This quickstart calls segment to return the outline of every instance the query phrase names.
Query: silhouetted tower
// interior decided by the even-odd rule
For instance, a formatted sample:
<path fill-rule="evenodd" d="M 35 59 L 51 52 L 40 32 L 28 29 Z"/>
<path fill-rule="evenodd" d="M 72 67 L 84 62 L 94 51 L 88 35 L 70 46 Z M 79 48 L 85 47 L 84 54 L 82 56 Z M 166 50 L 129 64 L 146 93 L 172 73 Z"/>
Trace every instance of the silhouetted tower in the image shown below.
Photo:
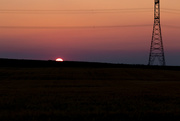
<path fill-rule="evenodd" d="M 148 65 L 153 65 L 155 60 L 158 59 L 159 63 L 161 66 L 165 66 L 166 65 L 165 62 L 164 50 L 163 45 L 161 30 L 160 19 L 160 0 L 155 0 L 154 11 L 154 22 L 153 29 L 152 38 L 150 50 L 149 59 Z"/>

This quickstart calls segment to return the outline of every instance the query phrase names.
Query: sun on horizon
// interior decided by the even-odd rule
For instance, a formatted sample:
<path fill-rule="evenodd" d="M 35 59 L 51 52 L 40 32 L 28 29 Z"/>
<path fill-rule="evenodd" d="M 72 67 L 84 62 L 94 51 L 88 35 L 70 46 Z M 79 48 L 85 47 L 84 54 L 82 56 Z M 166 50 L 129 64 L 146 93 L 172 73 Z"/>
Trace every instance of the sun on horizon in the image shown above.
<path fill-rule="evenodd" d="M 57 58 L 56 61 L 58 62 L 62 62 L 65 61 L 61 58 Z"/>

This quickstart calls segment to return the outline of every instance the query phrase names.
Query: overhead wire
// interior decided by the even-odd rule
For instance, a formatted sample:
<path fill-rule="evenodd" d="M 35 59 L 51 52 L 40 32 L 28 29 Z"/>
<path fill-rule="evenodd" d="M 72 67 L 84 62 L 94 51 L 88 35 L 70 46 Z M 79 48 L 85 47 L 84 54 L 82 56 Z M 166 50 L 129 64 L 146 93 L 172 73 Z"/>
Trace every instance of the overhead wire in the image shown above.
<path fill-rule="evenodd" d="M 35 14 L 42 14 L 42 13 L 46 14 L 50 13 L 49 14 L 55 13 L 53 14 L 70 14 L 87 13 L 111 13 L 128 12 L 152 12 L 153 8 L 131 8 L 127 9 L 84 9 L 60 10 L 49 10 L 27 9 L 0 9 L 0 13 L 17 13 L 28 14 L 26 13 Z M 144 24 L 140 25 L 125 25 L 101 26 L 0 26 L 0 29 L 77 29 L 94 28 L 114 28 L 131 27 L 141 27 L 152 26 L 152 24 Z M 167 13 L 171 13 L 180 14 L 180 9 L 162 8 L 161 7 L 162 12 Z M 164 27 L 173 28 L 179 29 L 180 27 L 178 26 L 167 25 L 163 25 Z"/>
<path fill-rule="evenodd" d="M 36 9 L 0 9 L 1 13 L 2 11 L 11 12 L 16 11 L 17 12 L 21 12 L 26 11 L 24 12 L 34 11 L 38 12 L 45 11 L 45 12 L 50 11 L 54 11 L 58 12 L 56 11 L 61 12 L 70 12 L 68 11 L 73 12 L 71 11 L 75 12 L 74 11 L 80 12 L 78 11 L 123 11 L 132 10 L 130 11 L 135 10 L 142 10 L 153 9 L 151 8 L 131 8 L 127 9 L 78 9 L 66 10 L 68 9 L 64 10 L 46 10 L 38 9 L 40 10 Z"/>
<path fill-rule="evenodd" d="M 144 24 L 140 25 L 116 25 L 102 26 L 0 26 L 1 29 L 89 29 L 87 28 L 91 29 L 106 28 L 120 28 L 135 27 L 143 27 L 152 26 L 152 24 Z"/>
<path fill-rule="evenodd" d="M 145 27 L 154 26 L 151 24 L 143 24 L 139 25 L 111 25 L 107 26 L 109 25 L 105 26 L 0 26 L 0 29 L 97 29 L 106 28 L 104 29 L 108 28 L 106 29 L 111 28 L 132 28 L 141 27 Z M 163 24 L 161 25 L 162 27 L 171 28 L 180 29 L 180 26 L 170 25 Z"/>
<path fill-rule="evenodd" d="M 176 9 L 168 8 L 161 8 L 161 10 L 174 11 L 179 11 L 180 13 L 180 9 Z"/>
<path fill-rule="evenodd" d="M 165 10 L 161 11 L 163 13 L 176 14 L 180 14 L 180 12 L 167 11 L 163 11 Z"/>
<path fill-rule="evenodd" d="M 161 12 L 166 13 L 176 14 L 180 14 L 180 9 L 176 9 L 168 8 L 161 8 Z"/>
<path fill-rule="evenodd" d="M 134 11 L 145 10 L 153 10 L 153 8 L 126 8 L 126 9 L 124 8 L 120 9 L 122 8 L 118 8 L 114 9 L 61 9 L 63 10 L 51 9 L 47 10 L 43 9 L 0 9 L 0 12 L 94 12 L 92 11 L 96 12 L 100 12 L 115 11 L 132 11 L 136 10 Z M 180 13 L 180 9 L 165 8 L 161 8 L 161 10 L 175 11 L 179 11 Z"/>
<path fill-rule="evenodd" d="M 162 27 L 163 27 L 169 28 L 180 29 L 180 26 L 170 25 L 162 25 Z"/>
<path fill-rule="evenodd" d="M 69 14 L 88 13 L 111 13 L 128 12 L 146 12 L 152 9 L 153 8 L 130 8 L 128 9 L 85 9 L 67 10 L 42 10 L 32 9 L 30 10 L 26 9 L 0 9 L 0 13 L 21 13 L 25 14 L 29 13 L 34 14 L 40 14 L 44 13 L 45 14 L 49 13 L 52 14 L 52 13 L 59 14 Z M 0 26 L 1 29 L 75 29 L 92 28 L 114 28 L 131 27 L 140 27 L 151 26 L 153 25 L 149 25 L 145 24 L 147 25 L 124 25 L 106 26 Z"/>
<path fill-rule="evenodd" d="M 26 9 L 0 9 L 0 13 L 7 13 L 5 14 L 10 13 L 8 14 L 12 13 L 11 14 L 13 13 L 20 14 L 25 14 L 29 13 L 34 14 L 44 14 L 42 13 L 47 14 L 77 14 L 82 13 L 80 14 L 87 13 L 91 13 L 89 14 L 94 13 L 113 13 L 128 12 L 151 12 L 152 8 L 131 8 L 127 9 L 78 9 L 74 10 L 76 9 L 72 10 L 39 10 L 35 9 L 37 10 L 29 9 L 30 10 Z"/>

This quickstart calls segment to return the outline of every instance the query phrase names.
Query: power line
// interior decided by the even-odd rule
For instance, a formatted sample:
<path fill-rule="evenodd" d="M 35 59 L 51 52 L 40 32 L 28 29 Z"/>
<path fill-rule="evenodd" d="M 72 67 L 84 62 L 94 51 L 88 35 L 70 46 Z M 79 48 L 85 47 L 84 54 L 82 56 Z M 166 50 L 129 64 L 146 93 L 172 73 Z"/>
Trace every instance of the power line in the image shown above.
<path fill-rule="evenodd" d="M 168 25 L 163 25 L 163 27 L 169 28 L 180 29 L 180 26 Z"/>
<path fill-rule="evenodd" d="M 71 9 L 67 10 L 69 9 L 61 10 L 54 10 L 56 9 L 52 10 L 46 10 L 38 9 L 40 10 L 36 9 L 0 9 L 0 12 L 101 12 L 116 11 L 134 11 L 149 10 L 153 10 L 153 8 L 129 8 L 125 9 L 75 9 L 69 10 Z M 179 11 L 180 13 L 180 9 L 165 8 L 161 8 L 161 10 L 172 11 Z"/>
<path fill-rule="evenodd" d="M 16 14 L 90 14 L 94 13 L 92 14 L 101 13 L 122 13 L 126 12 L 130 13 L 143 12 L 152 12 L 153 8 L 130 8 L 128 9 L 78 9 L 74 10 L 76 9 L 68 10 L 46 10 L 28 9 L 30 10 L 26 9 L 0 9 L 0 13 L 3 14 L 13 14 L 11 13 Z M 167 13 L 180 14 L 180 9 L 163 8 L 160 10 L 164 13 Z"/>
<path fill-rule="evenodd" d="M 167 11 L 164 11 L 164 10 L 160 12 L 165 13 L 176 14 L 180 14 L 180 12 Z"/>
<path fill-rule="evenodd" d="M 106 28 L 120 28 L 135 27 L 143 27 L 152 26 L 152 24 L 146 24 L 142 25 L 114 25 L 110 26 L 112 25 L 108 26 L 0 26 L 1 29 L 89 29 L 87 28 L 91 29 Z"/>
<path fill-rule="evenodd" d="M 73 9 L 69 10 L 71 9 L 57 10 L 53 9 L 55 10 L 50 10 L 34 9 L 0 9 L 0 12 L 102 12 L 117 11 L 134 11 L 149 10 L 153 10 L 153 8 L 130 8 L 122 9 L 116 8 L 118 9 Z M 161 10 L 172 11 L 179 11 L 180 13 L 180 9 L 165 8 L 161 8 Z"/>
<path fill-rule="evenodd" d="M 151 10 L 153 9 L 151 8 L 131 8 L 127 9 L 86 9 L 70 10 L 35 10 L 29 9 L 31 10 L 23 9 L 0 9 L 0 13 L 17 13 L 15 14 L 19 13 L 24 14 L 28 13 L 35 14 L 40 14 L 44 13 L 48 14 L 46 13 L 53 14 L 51 13 L 60 14 L 70 14 L 85 13 L 113 13 L 126 12 L 152 12 Z"/>
<path fill-rule="evenodd" d="M 180 9 L 176 9 L 168 8 L 161 8 L 161 10 L 174 11 L 179 11 L 180 13 Z"/>
<path fill-rule="evenodd" d="M 35 10 L 31 9 L 0 9 L 1 12 L 14 12 L 12 11 L 19 12 L 23 12 L 23 11 L 27 12 L 32 11 L 37 12 L 46 11 L 44 12 L 52 11 L 55 12 L 53 11 L 60 12 L 70 12 L 68 11 L 73 12 L 71 11 L 75 12 L 74 11 L 80 12 L 78 11 L 91 11 L 89 12 L 94 11 L 124 11 L 131 10 L 129 11 L 136 10 L 142 10 L 153 9 L 151 8 L 130 8 L 128 9 L 81 9 L 67 10 L 43 10 L 33 9 Z"/>
<path fill-rule="evenodd" d="M 108 13 L 106 14 L 111 13 L 109 14 L 114 13 L 138 13 L 143 12 L 141 13 L 146 12 L 153 12 L 151 11 L 145 10 L 147 11 L 143 10 L 145 11 L 110 11 L 104 12 L 106 11 L 102 12 L 104 11 L 100 12 L 95 11 L 89 12 L 91 11 L 87 12 L 0 12 L 0 14 L 99 14 Z"/>
<path fill-rule="evenodd" d="M 145 27 L 152 26 L 152 24 L 144 24 L 140 25 L 111 25 L 107 26 L 109 25 L 105 26 L 106 25 L 102 26 L 0 26 L 0 29 L 97 29 L 106 28 L 104 29 L 108 28 L 106 29 L 111 28 L 130 28 L 141 27 Z M 180 26 L 169 25 L 163 24 L 162 27 L 171 28 L 180 29 Z"/>
<path fill-rule="evenodd" d="M 180 9 L 175 9 L 167 8 L 163 8 L 161 9 L 163 13 L 167 13 L 176 14 L 180 14 Z"/>

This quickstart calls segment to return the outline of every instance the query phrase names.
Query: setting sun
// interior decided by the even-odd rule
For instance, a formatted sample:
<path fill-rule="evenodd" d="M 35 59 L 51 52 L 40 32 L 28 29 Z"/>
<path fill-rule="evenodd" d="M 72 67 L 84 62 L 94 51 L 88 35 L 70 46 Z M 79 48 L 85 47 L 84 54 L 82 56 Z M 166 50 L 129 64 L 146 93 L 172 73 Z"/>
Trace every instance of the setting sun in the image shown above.
<path fill-rule="evenodd" d="M 57 58 L 56 61 L 59 62 L 63 62 L 63 59 L 61 58 Z"/>

